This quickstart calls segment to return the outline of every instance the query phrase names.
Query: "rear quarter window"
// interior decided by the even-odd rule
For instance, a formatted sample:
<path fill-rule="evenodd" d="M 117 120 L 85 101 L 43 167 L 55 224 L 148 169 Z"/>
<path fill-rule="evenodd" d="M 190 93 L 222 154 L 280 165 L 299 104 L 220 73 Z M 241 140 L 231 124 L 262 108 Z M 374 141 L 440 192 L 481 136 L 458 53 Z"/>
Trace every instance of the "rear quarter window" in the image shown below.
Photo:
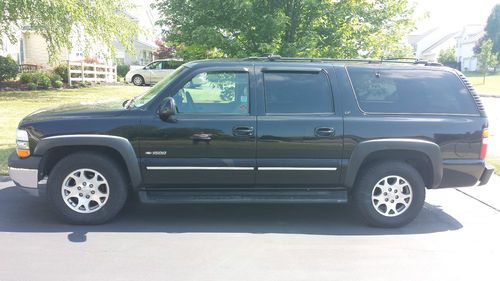
<path fill-rule="evenodd" d="M 350 67 L 348 71 L 359 106 L 364 111 L 370 113 L 415 113 L 438 114 L 471 114 L 475 115 L 479 114 L 473 98 L 458 77 L 452 73 L 446 71 L 428 70 L 374 69 L 370 68 Z"/>

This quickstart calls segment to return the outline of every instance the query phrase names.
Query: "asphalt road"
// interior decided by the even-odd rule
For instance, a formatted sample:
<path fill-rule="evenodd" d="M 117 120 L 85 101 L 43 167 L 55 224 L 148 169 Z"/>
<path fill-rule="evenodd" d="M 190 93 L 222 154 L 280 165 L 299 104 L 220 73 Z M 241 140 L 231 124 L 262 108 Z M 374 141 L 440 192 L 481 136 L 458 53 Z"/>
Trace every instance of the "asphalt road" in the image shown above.
<path fill-rule="evenodd" d="M 98 226 L 73 226 L 62 223 L 42 199 L 31 197 L 13 186 L 7 177 L 0 177 L 0 280 L 180 280 L 185 281 L 218 280 L 405 280 L 498 280 L 500 273 L 500 180 L 496 176 L 488 186 L 462 189 L 465 193 L 452 189 L 429 191 L 424 209 L 413 223 L 400 229 L 378 229 L 365 226 L 347 205 L 197 205 L 177 206 L 128 204 L 123 212 L 111 223 Z"/>

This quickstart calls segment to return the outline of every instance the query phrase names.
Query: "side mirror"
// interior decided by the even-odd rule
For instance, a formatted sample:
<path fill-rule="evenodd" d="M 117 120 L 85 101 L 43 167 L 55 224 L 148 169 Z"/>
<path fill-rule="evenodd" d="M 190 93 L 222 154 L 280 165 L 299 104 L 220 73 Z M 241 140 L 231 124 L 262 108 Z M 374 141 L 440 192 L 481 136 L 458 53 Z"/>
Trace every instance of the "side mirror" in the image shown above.
<path fill-rule="evenodd" d="M 159 115 L 162 120 L 166 120 L 170 118 L 172 116 L 176 114 L 176 105 L 175 100 L 171 97 L 167 97 L 162 103 L 159 109 Z"/>

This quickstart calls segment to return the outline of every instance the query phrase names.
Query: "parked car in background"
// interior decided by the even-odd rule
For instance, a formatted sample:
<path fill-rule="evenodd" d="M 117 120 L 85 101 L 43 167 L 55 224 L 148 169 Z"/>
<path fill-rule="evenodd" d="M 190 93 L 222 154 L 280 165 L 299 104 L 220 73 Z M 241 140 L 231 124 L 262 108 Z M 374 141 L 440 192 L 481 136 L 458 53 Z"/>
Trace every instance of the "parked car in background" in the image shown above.
<path fill-rule="evenodd" d="M 171 73 L 178 67 L 183 63 L 182 59 L 163 59 L 161 60 L 156 60 L 141 68 L 136 69 L 132 69 L 126 74 L 125 78 L 126 82 L 132 83 L 137 86 L 148 85 L 153 84 L 158 82 Z"/>

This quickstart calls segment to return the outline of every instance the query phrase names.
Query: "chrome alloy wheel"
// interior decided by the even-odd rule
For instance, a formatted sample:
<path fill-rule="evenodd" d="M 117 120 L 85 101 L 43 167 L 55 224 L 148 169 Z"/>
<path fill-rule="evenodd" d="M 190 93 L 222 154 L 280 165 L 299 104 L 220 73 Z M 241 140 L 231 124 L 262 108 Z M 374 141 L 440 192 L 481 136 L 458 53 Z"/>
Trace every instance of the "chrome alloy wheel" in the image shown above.
<path fill-rule="evenodd" d="M 84 169 L 79 169 L 72 172 L 64 179 L 61 190 L 63 199 L 67 206 L 78 213 L 92 213 L 97 211 L 105 205 L 109 197 L 109 186 L 107 181 L 103 175 L 96 171 L 91 169 L 83 168 Z"/>
<path fill-rule="evenodd" d="M 139 76 L 135 76 L 133 79 L 133 84 L 139 86 L 143 84 L 143 79 Z"/>
<path fill-rule="evenodd" d="M 376 211 L 382 215 L 388 217 L 394 217 L 402 214 L 410 207 L 413 197 L 412 188 L 408 181 L 402 177 L 394 175 L 390 175 L 379 180 L 372 190 L 372 204 Z"/>

